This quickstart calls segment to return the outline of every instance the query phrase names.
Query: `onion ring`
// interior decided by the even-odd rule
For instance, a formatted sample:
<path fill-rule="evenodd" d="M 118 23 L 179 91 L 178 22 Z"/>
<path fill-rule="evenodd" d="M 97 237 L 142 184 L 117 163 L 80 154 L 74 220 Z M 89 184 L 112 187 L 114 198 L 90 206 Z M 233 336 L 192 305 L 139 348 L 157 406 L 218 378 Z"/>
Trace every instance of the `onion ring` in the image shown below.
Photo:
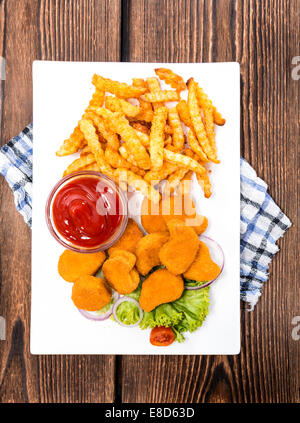
<path fill-rule="evenodd" d="M 141 321 L 143 317 L 143 311 L 140 306 L 138 302 L 134 299 L 130 297 L 124 296 L 120 298 L 114 303 L 112 312 L 115 319 L 121 326 L 125 327 L 130 328 L 138 326 Z M 120 321 L 118 317 L 117 316 L 117 309 L 122 302 L 130 302 L 137 306 L 139 310 L 140 316 L 139 320 L 136 323 L 128 325 Z"/>
<path fill-rule="evenodd" d="M 215 253 L 213 258 L 216 263 L 220 268 L 220 272 L 218 276 L 214 279 L 205 283 L 204 284 L 200 286 L 195 286 L 193 287 L 185 286 L 186 291 L 187 290 L 197 290 L 202 289 L 209 286 L 215 281 L 217 280 L 222 273 L 224 268 L 225 261 L 225 257 L 224 252 L 221 246 L 216 241 L 211 238 L 204 235 L 201 235 L 198 239 L 203 240 L 209 249 L 210 250 L 210 254 Z"/>
<path fill-rule="evenodd" d="M 104 321 L 108 319 L 112 314 L 114 305 L 118 300 L 120 296 L 118 292 L 114 291 L 113 292 L 112 296 L 113 302 L 111 306 L 107 312 L 100 314 L 98 312 L 102 310 L 97 311 L 93 311 L 93 312 L 81 309 L 78 308 L 78 311 L 86 318 L 93 321 Z"/>

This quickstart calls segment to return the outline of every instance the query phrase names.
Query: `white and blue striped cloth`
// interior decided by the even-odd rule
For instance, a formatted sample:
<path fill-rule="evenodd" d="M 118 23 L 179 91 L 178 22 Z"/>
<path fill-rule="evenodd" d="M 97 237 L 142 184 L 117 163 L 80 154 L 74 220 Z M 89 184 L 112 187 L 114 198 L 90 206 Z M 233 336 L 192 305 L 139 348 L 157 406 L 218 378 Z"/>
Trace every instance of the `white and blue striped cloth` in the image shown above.
<path fill-rule="evenodd" d="M 240 222 L 241 226 L 240 233 L 240 258 L 241 262 L 240 275 L 241 299 L 249 304 L 252 311 L 260 296 L 263 284 L 267 281 L 269 264 L 278 250 L 277 241 L 291 225 L 290 221 L 282 212 L 272 199 L 267 192 L 267 184 L 257 176 L 255 170 L 242 158 L 240 164 L 241 174 L 240 178 L 241 184 L 241 209 Z M 0 172 L 6 179 L 14 194 L 14 198 L 17 210 L 22 214 L 26 223 L 31 227 L 32 219 L 32 158 L 33 146 L 32 123 L 0 149 Z"/>

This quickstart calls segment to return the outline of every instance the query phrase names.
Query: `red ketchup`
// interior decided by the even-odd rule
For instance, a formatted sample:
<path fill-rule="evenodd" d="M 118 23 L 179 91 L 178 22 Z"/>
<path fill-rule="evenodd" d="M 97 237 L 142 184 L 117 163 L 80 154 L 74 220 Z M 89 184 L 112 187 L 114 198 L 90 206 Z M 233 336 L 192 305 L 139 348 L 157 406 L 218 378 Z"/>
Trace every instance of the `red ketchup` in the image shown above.
<path fill-rule="evenodd" d="M 111 188 L 106 182 L 90 176 L 84 176 L 68 182 L 58 191 L 54 199 L 52 210 L 53 222 L 58 232 L 67 240 L 78 247 L 87 248 L 97 247 L 110 239 L 117 229 L 122 221 L 122 212 L 123 212 L 118 193 Z"/>

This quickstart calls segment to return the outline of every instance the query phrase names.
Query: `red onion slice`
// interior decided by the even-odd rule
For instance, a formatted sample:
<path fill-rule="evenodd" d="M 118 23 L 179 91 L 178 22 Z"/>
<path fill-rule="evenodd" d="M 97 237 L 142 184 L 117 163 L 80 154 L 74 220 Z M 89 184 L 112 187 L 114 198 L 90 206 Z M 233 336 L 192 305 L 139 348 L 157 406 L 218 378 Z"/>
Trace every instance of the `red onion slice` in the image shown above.
<path fill-rule="evenodd" d="M 221 246 L 216 241 L 211 238 L 204 235 L 202 235 L 198 238 L 205 243 L 209 249 L 212 260 L 220 267 L 220 272 L 218 276 L 214 279 L 203 284 L 204 285 L 192 287 L 186 286 L 185 287 L 186 290 L 197 290 L 202 289 L 210 285 L 219 278 L 222 273 L 224 268 L 225 260 L 224 252 Z"/>
<path fill-rule="evenodd" d="M 114 291 L 113 292 L 112 296 L 113 302 L 110 308 L 107 312 L 103 313 L 98 313 L 102 311 L 101 310 L 97 311 L 89 311 L 81 309 L 77 310 L 86 318 L 93 321 L 104 321 L 108 319 L 112 314 L 112 312 L 114 305 L 119 298 L 120 296 L 118 292 Z"/>
<path fill-rule="evenodd" d="M 124 296 L 120 298 L 114 303 L 112 311 L 115 319 L 120 325 L 124 327 L 131 328 L 138 326 L 141 321 L 143 317 L 143 311 L 140 306 L 138 302 L 134 299 L 130 297 Z M 128 325 L 120 321 L 117 315 L 117 310 L 120 304 L 124 302 L 129 302 L 133 303 L 136 307 L 138 307 L 140 315 L 139 319 L 136 323 Z"/>

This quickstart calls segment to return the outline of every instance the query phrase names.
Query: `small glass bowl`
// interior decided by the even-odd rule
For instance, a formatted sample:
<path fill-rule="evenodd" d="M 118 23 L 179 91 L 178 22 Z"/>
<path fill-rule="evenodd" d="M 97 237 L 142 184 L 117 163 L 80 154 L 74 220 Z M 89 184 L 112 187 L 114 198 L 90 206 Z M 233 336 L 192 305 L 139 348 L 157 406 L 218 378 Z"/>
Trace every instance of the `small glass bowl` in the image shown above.
<path fill-rule="evenodd" d="M 51 191 L 47 200 L 45 209 L 47 226 L 53 237 L 62 245 L 66 248 L 75 252 L 82 253 L 93 253 L 107 249 L 117 242 L 117 241 L 122 235 L 127 225 L 128 219 L 128 208 L 126 195 L 112 179 L 96 171 L 80 171 L 71 174 L 65 177 L 58 182 Z M 119 195 L 120 209 L 120 214 L 122 218 L 121 222 L 112 236 L 102 244 L 95 247 L 94 246 L 89 248 L 76 245 L 61 235 L 56 228 L 54 223 L 52 209 L 55 198 L 59 191 L 67 184 L 76 179 L 82 178 L 83 177 L 93 177 L 105 182 L 111 189 Z"/>

